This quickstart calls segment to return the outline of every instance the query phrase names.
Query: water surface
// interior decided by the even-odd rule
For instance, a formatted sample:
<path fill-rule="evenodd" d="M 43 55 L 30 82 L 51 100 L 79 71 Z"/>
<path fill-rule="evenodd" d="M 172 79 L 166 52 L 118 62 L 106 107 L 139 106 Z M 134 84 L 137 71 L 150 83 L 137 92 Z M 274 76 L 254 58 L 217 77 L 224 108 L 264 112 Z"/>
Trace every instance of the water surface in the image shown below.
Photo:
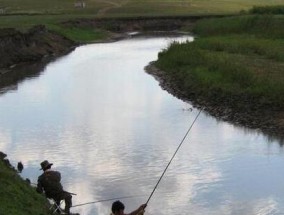
<path fill-rule="evenodd" d="M 131 198 L 121 199 L 126 204 L 126 213 L 131 211 L 147 200 L 160 176 L 199 110 L 194 109 L 190 112 L 191 105 L 172 96 L 160 88 L 158 82 L 151 76 L 144 72 L 144 67 L 151 61 L 155 60 L 159 51 L 167 47 L 174 38 L 158 37 L 154 38 L 133 38 L 113 43 L 88 45 L 79 47 L 69 54 L 46 66 L 40 77 L 24 81 L 14 90 L 0 95 L 0 150 L 8 154 L 13 165 L 22 160 L 25 168 L 21 176 L 30 178 L 35 184 L 40 173 L 40 162 L 46 159 L 53 163 L 53 168 L 61 172 L 63 185 L 66 190 L 77 194 L 73 199 L 73 205 L 118 197 L 135 196 Z M 254 131 L 249 131 L 215 119 L 202 112 L 148 204 L 146 215 L 180 215 L 184 214 L 207 215 L 264 215 L 281 214 L 284 210 L 284 175 L 282 171 L 284 167 L 284 154 L 279 142 Z M 73 208 L 72 210 L 83 215 L 109 214 L 112 200 Z M 193 38 L 179 37 L 180 41 Z"/>

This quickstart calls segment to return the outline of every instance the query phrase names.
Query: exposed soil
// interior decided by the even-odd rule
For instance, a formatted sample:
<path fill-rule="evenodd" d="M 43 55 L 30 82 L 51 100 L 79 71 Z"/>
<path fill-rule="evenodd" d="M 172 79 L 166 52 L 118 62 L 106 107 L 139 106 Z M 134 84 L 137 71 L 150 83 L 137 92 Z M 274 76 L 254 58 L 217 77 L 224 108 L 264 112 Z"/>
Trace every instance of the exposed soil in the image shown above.
<path fill-rule="evenodd" d="M 34 76 L 38 74 L 48 62 L 72 50 L 76 44 L 72 41 L 64 37 L 46 29 L 45 26 L 36 26 L 25 33 L 12 29 L 0 29 L 0 89 L 7 87 L 16 87 L 17 83 L 27 77 Z"/>
<path fill-rule="evenodd" d="M 24 33 L 11 28 L 7 29 L 0 29 L 0 93 L 6 91 L 2 88 L 16 88 L 18 82 L 28 77 L 37 76 L 47 63 L 54 59 L 67 53 L 75 48 L 78 44 L 61 35 L 49 30 L 44 25 L 39 25 Z M 128 36 L 127 32 L 140 31 L 138 32 L 169 31 L 178 31 L 184 28 L 189 29 L 193 26 L 194 22 L 202 18 L 207 18 L 203 16 L 196 16 L 192 17 L 158 17 L 117 18 L 79 19 L 65 22 L 61 25 L 68 27 L 78 27 L 82 28 L 86 27 L 91 28 L 100 28 L 110 32 L 111 37 L 102 42 L 108 42 L 121 39 Z"/>
<path fill-rule="evenodd" d="M 201 17 L 202 16 L 195 16 L 191 17 L 158 17 L 152 18 L 154 17 L 121 18 L 117 19 L 118 18 L 86 19 L 79 19 L 63 22 L 62 24 L 68 27 L 88 27 L 101 28 L 113 32 L 118 33 L 122 33 L 134 31 L 144 32 L 147 31 L 171 31 L 180 30 L 183 28 L 190 29 L 196 21 L 202 18 L 206 18 L 205 16 Z"/>
<path fill-rule="evenodd" d="M 206 112 L 215 117 L 222 120 L 230 122 L 236 125 L 242 126 L 260 131 L 266 134 L 271 138 L 275 138 L 280 141 L 281 144 L 284 144 L 284 112 L 281 108 L 268 106 L 259 106 L 256 101 L 255 103 L 253 98 L 242 98 L 238 97 L 222 98 L 213 95 L 209 97 L 208 96 L 198 95 L 194 92 L 187 92 L 180 88 L 180 87 L 174 79 L 170 77 L 164 72 L 155 67 L 153 63 L 150 63 L 145 69 L 147 73 L 152 74 L 159 82 L 161 87 L 166 90 L 173 95 L 185 101 L 189 101 L 195 106 L 199 108 L 203 108 Z M 240 105 L 231 105 L 236 103 Z"/>

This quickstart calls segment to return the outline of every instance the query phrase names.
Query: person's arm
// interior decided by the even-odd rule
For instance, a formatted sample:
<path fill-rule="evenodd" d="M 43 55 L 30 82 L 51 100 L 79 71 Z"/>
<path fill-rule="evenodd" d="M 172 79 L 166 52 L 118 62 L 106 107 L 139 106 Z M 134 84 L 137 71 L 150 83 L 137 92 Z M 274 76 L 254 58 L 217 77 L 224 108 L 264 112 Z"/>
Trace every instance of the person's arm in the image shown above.
<path fill-rule="evenodd" d="M 40 179 L 38 179 L 38 181 L 36 191 L 39 193 L 43 193 L 43 189 Z"/>
<path fill-rule="evenodd" d="M 128 214 L 125 215 L 138 215 L 140 212 L 144 211 L 145 207 L 146 209 L 147 204 L 142 204 L 140 207 Z"/>

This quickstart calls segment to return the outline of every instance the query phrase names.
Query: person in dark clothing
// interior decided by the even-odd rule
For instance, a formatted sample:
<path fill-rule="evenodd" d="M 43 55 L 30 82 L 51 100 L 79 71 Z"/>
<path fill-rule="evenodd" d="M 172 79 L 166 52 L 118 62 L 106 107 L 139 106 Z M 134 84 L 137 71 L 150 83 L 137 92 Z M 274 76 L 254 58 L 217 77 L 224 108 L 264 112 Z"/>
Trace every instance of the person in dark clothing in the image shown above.
<path fill-rule="evenodd" d="M 44 173 L 38 177 L 38 182 L 37 187 L 36 189 L 38 193 L 45 193 L 46 197 L 52 199 L 59 205 L 61 200 L 65 200 L 65 212 L 66 214 L 70 214 L 70 208 L 72 205 L 72 195 L 68 192 L 64 191 L 60 181 L 61 181 L 61 176 L 60 172 L 52 170 L 51 169 L 52 163 L 50 163 L 46 160 L 40 163 L 41 167 L 41 169 L 39 169 L 44 171 Z"/>
<path fill-rule="evenodd" d="M 110 215 L 143 215 L 145 211 L 145 209 L 147 205 L 148 204 L 143 204 L 135 210 L 128 214 L 125 214 L 124 211 L 125 207 L 123 203 L 119 201 L 114 201 L 116 202 L 113 202 L 111 210 L 112 210 L 112 214 Z"/>

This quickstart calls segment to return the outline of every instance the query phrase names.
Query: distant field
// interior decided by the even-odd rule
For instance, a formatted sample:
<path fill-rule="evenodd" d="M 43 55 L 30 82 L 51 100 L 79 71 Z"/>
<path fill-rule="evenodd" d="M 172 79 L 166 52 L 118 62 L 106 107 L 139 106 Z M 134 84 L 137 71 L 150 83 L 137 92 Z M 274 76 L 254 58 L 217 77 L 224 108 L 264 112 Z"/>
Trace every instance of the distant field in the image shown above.
<path fill-rule="evenodd" d="M 86 14 L 98 16 L 107 16 L 105 17 L 114 16 L 147 16 L 183 15 L 210 14 L 221 14 L 236 13 L 242 10 L 247 10 L 253 6 L 274 5 L 284 5 L 284 0 L 85 0 L 86 8 L 75 8 L 75 0 L 69 1 L 71 0 L 0 0 L 0 13 L 13 14 Z"/>
<path fill-rule="evenodd" d="M 50 28 L 61 32 L 61 26 L 57 24 L 63 21 L 80 18 L 85 18 L 89 19 L 96 18 L 135 17 L 183 16 L 208 15 L 220 14 L 218 15 L 234 14 L 251 9 L 254 6 L 261 6 L 284 5 L 284 0 L 71 0 L 0 0 L 0 28 L 14 27 L 21 30 L 27 29 L 35 25 L 44 24 Z M 81 1 L 85 3 L 85 7 L 81 8 L 75 7 L 75 2 Z"/>

